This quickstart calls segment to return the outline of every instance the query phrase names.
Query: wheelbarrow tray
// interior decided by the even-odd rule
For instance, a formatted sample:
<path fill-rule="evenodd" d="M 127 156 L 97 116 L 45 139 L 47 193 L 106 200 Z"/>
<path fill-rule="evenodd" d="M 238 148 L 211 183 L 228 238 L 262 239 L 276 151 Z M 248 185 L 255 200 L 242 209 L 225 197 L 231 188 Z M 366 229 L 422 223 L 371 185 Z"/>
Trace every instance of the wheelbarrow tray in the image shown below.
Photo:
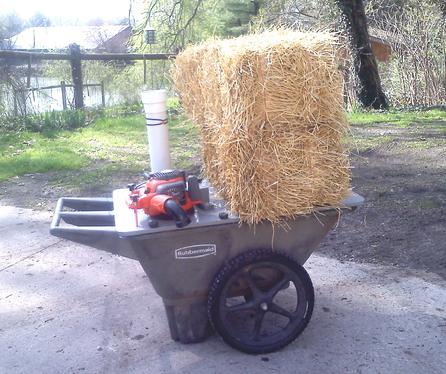
<path fill-rule="evenodd" d="M 273 225 L 267 221 L 253 226 L 240 222 L 237 216 L 226 214 L 224 202 L 219 200 L 213 200 L 210 209 L 196 209 L 189 225 L 183 228 L 177 228 L 171 220 L 159 221 L 159 226 L 155 228 L 149 227 L 149 218 L 143 214 L 138 214 L 138 226 L 136 226 L 134 213 L 126 204 L 128 189 L 114 190 L 112 198 L 62 198 L 58 201 L 50 231 L 52 235 L 140 261 L 155 290 L 162 298 L 165 305 L 172 339 L 187 343 L 200 341 L 207 337 L 210 332 L 207 315 L 206 302 L 211 282 L 223 264 L 243 252 L 254 249 L 266 249 L 279 250 L 289 255 L 302 266 L 320 242 L 339 219 L 342 213 L 352 211 L 364 201 L 359 194 L 352 193 L 342 202 L 339 208 L 322 207 L 312 214 L 299 216 L 285 220 L 281 225 Z"/>

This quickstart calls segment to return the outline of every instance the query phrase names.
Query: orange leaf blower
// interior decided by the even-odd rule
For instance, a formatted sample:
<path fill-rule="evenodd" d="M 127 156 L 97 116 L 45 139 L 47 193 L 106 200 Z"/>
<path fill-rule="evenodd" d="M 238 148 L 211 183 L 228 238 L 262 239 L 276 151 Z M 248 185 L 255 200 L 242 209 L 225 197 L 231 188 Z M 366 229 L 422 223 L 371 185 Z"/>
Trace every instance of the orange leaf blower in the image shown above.
<path fill-rule="evenodd" d="M 138 226 L 138 209 L 143 209 L 144 213 L 152 217 L 166 217 L 174 219 L 177 227 L 183 227 L 189 224 L 191 221 L 187 214 L 193 211 L 194 206 L 202 204 L 208 201 L 208 194 L 202 193 L 208 189 L 199 189 L 198 180 L 195 176 L 189 176 L 186 184 L 186 176 L 184 171 L 176 170 L 165 170 L 160 172 L 150 173 L 146 182 L 137 185 L 133 184 L 128 185 L 130 192 L 128 205 L 130 209 L 134 209 L 136 225 Z M 149 223 L 152 228 L 158 226 L 158 221 L 152 220 Z"/>

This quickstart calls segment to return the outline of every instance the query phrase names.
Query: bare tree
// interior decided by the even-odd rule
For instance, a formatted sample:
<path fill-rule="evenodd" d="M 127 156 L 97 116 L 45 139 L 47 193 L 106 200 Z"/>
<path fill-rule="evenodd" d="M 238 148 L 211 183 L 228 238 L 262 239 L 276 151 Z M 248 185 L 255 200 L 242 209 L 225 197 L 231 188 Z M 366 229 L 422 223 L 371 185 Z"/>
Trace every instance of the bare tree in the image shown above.
<path fill-rule="evenodd" d="M 19 70 L 18 64 L 12 64 L 5 59 L 0 59 L 0 116 L 4 115 L 12 111 L 14 107 L 18 113 L 25 113 L 26 109 L 26 97 L 21 90 L 25 87 L 23 80 L 21 78 L 22 74 Z M 13 39 L 9 39 L 18 33 L 24 28 L 24 22 L 16 13 L 11 13 L 0 16 L 0 49 L 9 49 L 13 47 L 14 43 Z"/>
<path fill-rule="evenodd" d="M 440 105 L 446 103 L 446 19 L 443 15 L 441 5 L 432 0 L 419 0 L 418 3 L 410 3 L 401 5 L 397 10 L 383 14 L 371 14 L 375 26 L 385 31 L 385 36 L 392 48 L 392 59 L 386 65 L 387 72 L 381 76 L 393 103 L 404 106 L 408 105 L 412 106 L 424 105 L 422 106 Z"/>
<path fill-rule="evenodd" d="M 290 27 L 307 28 L 314 29 L 327 28 L 337 16 L 335 14 L 337 9 L 331 0 L 327 1 L 313 0 L 271 0 L 264 3 L 261 13 L 263 15 L 259 21 L 265 26 L 283 25 Z"/>
<path fill-rule="evenodd" d="M 358 100 L 366 107 L 377 109 L 388 109 L 388 102 L 381 86 L 381 82 L 375 57 L 374 56 L 371 47 L 367 25 L 367 19 L 365 14 L 364 5 L 362 0 L 336 0 L 344 17 L 347 29 L 349 31 L 353 55 L 355 71 L 360 82 L 358 90 Z"/>
<path fill-rule="evenodd" d="M 193 23 L 198 19 L 203 6 L 204 0 L 150 0 L 147 4 L 144 13 L 144 21 L 136 28 L 135 33 L 142 35 L 145 26 L 149 25 L 157 30 L 159 45 L 162 51 L 172 51 L 176 49 L 182 49 L 190 40 L 194 33 Z"/>

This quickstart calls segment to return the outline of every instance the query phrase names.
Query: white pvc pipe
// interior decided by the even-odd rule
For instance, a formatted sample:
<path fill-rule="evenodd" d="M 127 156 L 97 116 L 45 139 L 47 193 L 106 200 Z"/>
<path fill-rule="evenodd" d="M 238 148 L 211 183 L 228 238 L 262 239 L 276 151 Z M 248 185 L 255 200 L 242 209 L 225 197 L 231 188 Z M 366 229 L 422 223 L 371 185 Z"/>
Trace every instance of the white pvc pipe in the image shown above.
<path fill-rule="evenodd" d="M 166 100 L 166 90 L 162 89 L 163 90 L 150 90 L 142 92 L 142 100 L 145 112 L 148 138 L 151 169 L 152 172 L 160 171 L 171 168 L 171 163 L 169 147 L 167 119 Z"/>

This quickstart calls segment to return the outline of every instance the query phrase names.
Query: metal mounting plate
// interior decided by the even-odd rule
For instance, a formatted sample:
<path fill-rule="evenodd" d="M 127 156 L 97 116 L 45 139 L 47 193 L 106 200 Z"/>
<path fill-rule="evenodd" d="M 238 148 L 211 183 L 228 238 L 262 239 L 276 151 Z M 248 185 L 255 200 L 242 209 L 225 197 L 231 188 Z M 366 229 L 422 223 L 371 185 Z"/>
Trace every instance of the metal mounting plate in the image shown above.
<path fill-rule="evenodd" d="M 227 212 L 224 200 L 211 199 L 211 207 L 205 210 L 197 208 L 194 214 L 190 216 L 191 220 L 190 224 L 182 228 L 177 228 L 173 220 L 165 219 L 158 219 L 159 225 L 153 229 L 149 225 L 150 218 L 141 210 L 138 211 L 138 227 L 136 224 L 133 210 L 129 209 L 126 202 L 128 197 L 128 189 L 118 189 L 113 192 L 113 198 L 116 232 L 122 237 L 142 235 L 169 231 L 174 230 L 190 230 L 198 227 L 231 224 L 239 224 L 239 219 L 237 215 L 229 214 L 227 219 L 221 219 L 218 215 L 222 212 Z M 316 210 L 322 214 L 326 214 L 330 211 L 335 211 L 341 209 L 353 209 L 362 204 L 365 199 L 361 196 L 353 192 L 340 204 L 339 208 L 327 207 L 322 207 Z"/>
<path fill-rule="evenodd" d="M 194 214 L 190 216 L 191 220 L 190 224 L 183 228 L 177 228 L 173 220 L 165 219 L 156 219 L 159 223 L 158 227 L 152 228 L 149 225 L 149 217 L 141 210 L 138 211 L 138 227 L 136 224 L 133 210 L 129 209 L 126 202 L 128 198 L 128 189 L 118 189 L 113 192 L 113 200 L 115 216 L 115 224 L 117 233 L 121 236 L 131 236 L 162 232 L 173 230 L 188 230 L 203 226 L 230 224 L 239 223 L 238 217 L 231 215 L 226 219 L 219 219 L 219 213 L 226 211 L 223 200 L 216 200 L 212 201 L 211 208 L 204 210 L 196 207 Z"/>

